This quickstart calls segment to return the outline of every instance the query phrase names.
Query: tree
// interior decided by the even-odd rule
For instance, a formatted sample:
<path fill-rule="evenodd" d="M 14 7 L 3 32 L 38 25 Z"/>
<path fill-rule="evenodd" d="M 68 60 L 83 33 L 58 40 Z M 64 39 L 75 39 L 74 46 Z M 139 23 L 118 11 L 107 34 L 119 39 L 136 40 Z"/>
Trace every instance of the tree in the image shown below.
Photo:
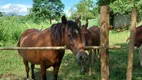
<path fill-rule="evenodd" d="M 117 0 L 115 1 L 111 4 L 110 5 L 111 9 L 113 10 L 114 14 L 130 14 L 132 10 L 133 9 L 131 9 L 133 5 L 131 4 L 129 0 Z"/>
<path fill-rule="evenodd" d="M 63 11 L 64 7 L 64 4 L 60 1 L 62 0 L 33 0 L 33 8 L 31 10 L 31 15 L 35 21 L 44 21 L 48 19 L 50 22 L 51 25 L 53 19 L 56 19 L 60 17 Z"/>
<path fill-rule="evenodd" d="M 0 12 L 0 17 L 1 17 L 5 14 L 3 12 Z"/>
<path fill-rule="evenodd" d="M 78 16 L 81 16 L 82 19 L 90 18 L 94 18 L 94 15 L 91 10 L 94 8 L 92 8 L 93 6 L 93 2 L 94 4 L 93 0 L 80 0 L 80 2 L 72 7 L 70 11 L 71 11 L 72 18 L 74 18 Z"/>
<path fill-rule="evenodd" d="M 112 15 L 117 14 L 126 15 L 131 14 L 132 8 L 133 6 L 133 2 L 137 8 L 138 11 L 137 12 L 138 15 L 137 16 L 138 19 L 137 20 L 138 22 L 142 20 L 142 15 L 141 17 L 142 13 L 142 0 L 97 0 L 97 5 L 101 6 L 102 5 L 106 4 L 110 6 L 110 8 L 113 13 Z M 112 17 L 111 15 L 110 17 Z"/>
<path fill-rule="evenodd" d="M 108 5 L 113 2 L 117 0 L 97 0 L 97 5 L 101 6 L 106 5 Z"/>

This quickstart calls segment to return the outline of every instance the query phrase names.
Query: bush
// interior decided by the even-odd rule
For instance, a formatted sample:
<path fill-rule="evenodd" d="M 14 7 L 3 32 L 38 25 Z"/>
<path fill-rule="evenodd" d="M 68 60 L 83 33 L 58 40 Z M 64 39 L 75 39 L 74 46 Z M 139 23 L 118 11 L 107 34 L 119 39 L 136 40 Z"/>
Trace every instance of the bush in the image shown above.
<path fill-rule="evenodd" d="M 20 37 L 22 32 L 29 28 L 34 28 L 39 29 L 43 28 L 42 29 L 50 27 L 49 23 L 41 23 L 39 24 L 33 23 L 32 19 L 28 19 L 27 16 L 4 16 L 0 17 L 0 45 L 3 45 L 5 41 L 6 42 L 10 42 L 8 41 L 17 42 L 19 40 L 19 36 Z"/>
<path fill-rule="evenodd" d="M 4 17 L 0 17 L 0 41 L 17 41 L 19 37 L 20 36 L 22 31 L 25 30 L 26 27 L 25 26 L 22 22 L 22 18 L 21 21 L 20 21 L 19 17 L 13 16 L 2 16 Z"/>

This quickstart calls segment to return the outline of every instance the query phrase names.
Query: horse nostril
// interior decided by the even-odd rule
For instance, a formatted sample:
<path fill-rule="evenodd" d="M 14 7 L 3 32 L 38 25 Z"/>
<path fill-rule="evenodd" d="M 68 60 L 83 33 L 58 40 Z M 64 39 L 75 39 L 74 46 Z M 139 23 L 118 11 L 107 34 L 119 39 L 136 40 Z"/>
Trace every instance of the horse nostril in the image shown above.
<path fill-rule="evenodd" d="M 84 47 L 82 46 L 78 48 L 80 49 L 78 50 L 84 50 Z"/>
<path fill-rule="evenodd" d="M 78 46 L 78 49 L 83 50 L 84 50 L 84 45 L 80 43 Z"/>
<path fill-rule="evenodd" d="M 82 60 L 82 56 L 80 56 L 79 59 Z"/>

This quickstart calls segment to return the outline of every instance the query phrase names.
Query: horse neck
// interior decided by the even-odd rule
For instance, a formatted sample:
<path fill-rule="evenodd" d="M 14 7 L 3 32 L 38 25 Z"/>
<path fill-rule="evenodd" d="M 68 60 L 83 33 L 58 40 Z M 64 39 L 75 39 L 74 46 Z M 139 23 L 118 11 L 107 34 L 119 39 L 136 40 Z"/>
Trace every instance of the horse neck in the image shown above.
<path fill-rule="evenodd" d="M 64 35 L 60 38 L 57 37 L 58 35 L 57 36 L 55 35 L 55 36 L 51 36 L 51 38 L 54 37 L 54 39 L 53 40 L 51 39 L 51 42 L 52 42 L 52 46 L 64 46 L 67 43 L 65 42 L 65 33 L 63 33 Z M 53 34 L 51 33 L 51 35 Z M 60 32 L 59 34 L 61 34 Z M 56 38 L 55 37 L 56 36 Z"/>
<path fill-rule="evenodd" d="M 69 47 L 68 48 L 69 44 L 67 36 L 68 36 L 67 33 L 67 29 L 66 27 L 64 34 L 63 39 L 62 37 L 62 41 L 65 47 L 65 44 L 68 49 Z"/>

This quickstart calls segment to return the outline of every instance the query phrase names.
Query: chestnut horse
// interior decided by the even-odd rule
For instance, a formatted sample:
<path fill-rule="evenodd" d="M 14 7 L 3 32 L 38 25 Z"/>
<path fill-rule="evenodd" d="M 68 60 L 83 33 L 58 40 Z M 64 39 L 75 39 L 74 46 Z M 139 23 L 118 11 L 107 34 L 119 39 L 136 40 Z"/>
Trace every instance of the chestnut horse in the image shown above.
<path fill-rule="evenodd" d="M 85 52 L 84 50 L 84 46 L 82 42 L 81 36 L 80 29 L 75 22 L 71 21 L 67 21 L 66 17 L 64 15 L 62 18 L 62 23 L 53 24 L 51 27 L 41 31 L 42 30 L 33 29 L 29 29 L 23 32 L 19 41 L 17 45 L 19 46 L 17 47 L 43 47 L 65 46 L 65 44 L 67 48 L 71 50 L 76 57 L 77 61 L 81 64 L 83 72 L 84 71 L 85 71 L 84 65 L 88 64 L 87 63 L 88 56 Z M 58 72 L 62 59 L 64 55 L 65 51 L 64 49 L 60 50 L 55 50 L 49 49 L 51 50 L 18 50 L 19 54 L 23 57 L 23 61 L 25 65 L 26 69 L 27 79 L 29 78 L 29 69 L 28 62 L 30 62 L 31 63 L 32 79 L 35 79 L 34 72 L 34 65 L 36 64 L 40 65 L 41 70 L 41 74 L 42 80 L 46 80 L 46 69 L 52 66 L 53 68 L 53 79 L 56 80 L 57 80 Z"/>
<path fill-rule="evenodd" d="M 85 46 L 100 46 L 100 30 L 97 26 L 93 26 L 87 29 L 88 25 L 88 20 L 86 20 L 86 24 L 81 26 L 82 39 L 85 41 L 86 41 L 85 44 Z M 93 73 L 92 72 L 92 67 L 91 69 L 92 63 L 92 50 L 94 53 L 94 60 L 95 62 L 96 54 L 97 52 L 99 57 L 100 57 L 99 54 L 99 50 L 97 49 L 88 49 L 89 53 L 89 74 Z"/>

